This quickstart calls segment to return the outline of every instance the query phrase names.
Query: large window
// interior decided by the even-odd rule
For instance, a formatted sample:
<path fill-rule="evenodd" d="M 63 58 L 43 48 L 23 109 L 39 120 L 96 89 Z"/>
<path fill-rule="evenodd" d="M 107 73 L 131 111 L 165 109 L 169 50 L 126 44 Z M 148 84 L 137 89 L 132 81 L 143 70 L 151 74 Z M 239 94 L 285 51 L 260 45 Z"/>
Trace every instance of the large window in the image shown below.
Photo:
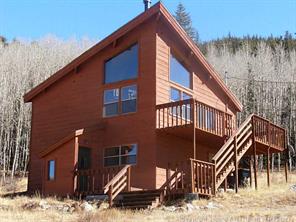
<path fill-rule="evenodd" d="M 183 86 L 187 88 L 191 88 L 191 77 L 190 72 L 174 57 L 171 53 L 170 60 L 170 80 Z"/>
<path fill-rule="evenodd" d="M 136 164 L 137 148 L 137 144 L 131 144 L 129 145 L 124 145 L 108 148 L 105 149 L 104 154 L 104 166 L 107 167 L 112 166 L 116 166 L 132 164 Z"/>
<path fill-rule="evenodd" d="M 118 55 L 105 62 L 105 74 L 104 72 L 105 78 L 104 76 L 105 83 L 110 83 L 117 82 L 122 80 L 133 79 L 137 77 L 138 73 L 138 44 L 135 44 Z"/>
<path fill-rule="evenodd" d="M 136 85 L 132 85 L 130 86 L 126 86 L 121 88 L 109 89 L 104 91 L 104 103 L 103 114 L 105 117 L 110 116 L 114 116 L 120 114 L 136 112 L 137 106 L 137 87 Z"/>
<path fill-rule="evenodd" d="M 48 180 L 50 180 L 50 181 L 55 179 L 55 160 L 49 160 L 48 163 Z"/>

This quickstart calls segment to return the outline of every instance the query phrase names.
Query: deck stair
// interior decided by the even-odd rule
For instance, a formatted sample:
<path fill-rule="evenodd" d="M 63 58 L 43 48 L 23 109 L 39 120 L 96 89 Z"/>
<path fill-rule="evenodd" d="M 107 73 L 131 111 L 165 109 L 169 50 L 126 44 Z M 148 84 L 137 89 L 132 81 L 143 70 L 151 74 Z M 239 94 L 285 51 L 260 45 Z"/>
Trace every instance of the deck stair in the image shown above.
<path fill-rule="evenodd" d="M 136 209 L 153 208 L 157 207 L 160 204 L 161 200 L 161 190 L 145 190 L 141 191 L 134 191 L 122 193 L 119 195 L 117 197 L 114 201 L 114 202 L 113 206 L 116 207 L 126 209 Z"/>

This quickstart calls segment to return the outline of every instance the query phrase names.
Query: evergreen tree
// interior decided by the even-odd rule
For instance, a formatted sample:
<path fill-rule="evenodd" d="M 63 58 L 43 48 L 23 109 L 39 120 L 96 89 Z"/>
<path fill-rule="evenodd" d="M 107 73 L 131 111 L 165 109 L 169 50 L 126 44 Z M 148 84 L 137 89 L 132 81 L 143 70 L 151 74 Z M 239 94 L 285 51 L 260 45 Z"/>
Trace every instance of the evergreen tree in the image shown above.
<path fill-rule="evenodd" d="M 179 3 L 175 12 L 174 18 L 175 16 L 175 18 L 181 26 L 186 32 L 191 39 L 197 43 L 198 43 L 199 39 L 199 35 L 195 28 L 193 28 L 192 23 L 192 21 L 190 15 L 186 10 L 183 4 L 181 3 Z"/>

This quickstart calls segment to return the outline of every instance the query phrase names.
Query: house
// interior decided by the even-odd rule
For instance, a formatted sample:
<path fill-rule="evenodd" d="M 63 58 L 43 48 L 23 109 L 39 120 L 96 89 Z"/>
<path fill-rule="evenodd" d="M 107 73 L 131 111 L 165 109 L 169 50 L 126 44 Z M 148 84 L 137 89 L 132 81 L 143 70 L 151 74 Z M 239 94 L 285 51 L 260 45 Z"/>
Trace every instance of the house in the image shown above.
<path fill-rule="evenodd" d="M 24 100 L 32 103 L 31 137 L 28 191 L 33 192 L 38 191 L 45 195 L 83 195 L 108 193 L 111 204 L 118 194 L 125 191 L 139 195 L 149 191 L 157 195 L 164 197 L 173 193 L 196 193 L 202 195 L 214 195 L 221 185 L 227 186 L 227 177 L 234 173 L 236 180 L 235 187 L 237 191 L 238 170 L 240 161 L 243 156 L 253 156 L 286 151 L 286 130 L 256 115 L 252 115 L 237 128 L 236 115 L 244 108 L 235 96 L 227 87 L 193 42 L 164 6 L 159 2 L 117 30 L 74 60 L 25 95 Z M 257 188 L 256 160 L 253 165 L 255 184 Z"/>

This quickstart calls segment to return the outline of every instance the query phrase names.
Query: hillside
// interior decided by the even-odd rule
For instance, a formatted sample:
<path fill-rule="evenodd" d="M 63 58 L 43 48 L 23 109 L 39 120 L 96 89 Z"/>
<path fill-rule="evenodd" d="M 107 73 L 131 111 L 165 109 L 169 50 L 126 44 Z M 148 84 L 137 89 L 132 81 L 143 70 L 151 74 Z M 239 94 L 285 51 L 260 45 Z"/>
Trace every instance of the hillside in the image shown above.
<path fill-rule="evenodd" d="M 238 194 L 231 192 L 221 193 L 216 197 L 208 200 L 206 199 L 197 200 L 189 204 L 182 202 L 175 202 L 174 205 L 164 206 L 151 210 L 145 210 L 135 211 L 112 209 L 106 209 L 106 204 L 103 204 L 99 207 L 94 203 L 87 204 L 69 199 L 61 200 L 53 198 L 42 198 L 37 195 L 33 197 L 17 196 L 12 198 L 3 196 L 11 192 L 11 184 L 1 188 L 0 207 L 0 217 L 2 222 L 19 221 L 73 221 L 90 222 L 101 221 L 107 222 L 160 221 L 166 221 L 177 222 L 192 221 L 197 222 L 202 221 L 215 222 L 226 221 L 224 222 L 257 221 L 267 221 L 271 222 L 282 221 L 289 222 L 296 221 L 296 187 L 292 191 L 291 186 L 296 184 L 296 173 L 290 176 L 288 185 L 284 181 L 283 172 L 278 173 L 274 172 L 271 178 L 271 187 L 267 189 L 266 182 L 266 173 L 259 174 L 259 191 L 249 188 L 241 189 Z M 26 186 L 26 179 L 21 179 L 14 185 L 15 191 L 24 191 Z"/>

